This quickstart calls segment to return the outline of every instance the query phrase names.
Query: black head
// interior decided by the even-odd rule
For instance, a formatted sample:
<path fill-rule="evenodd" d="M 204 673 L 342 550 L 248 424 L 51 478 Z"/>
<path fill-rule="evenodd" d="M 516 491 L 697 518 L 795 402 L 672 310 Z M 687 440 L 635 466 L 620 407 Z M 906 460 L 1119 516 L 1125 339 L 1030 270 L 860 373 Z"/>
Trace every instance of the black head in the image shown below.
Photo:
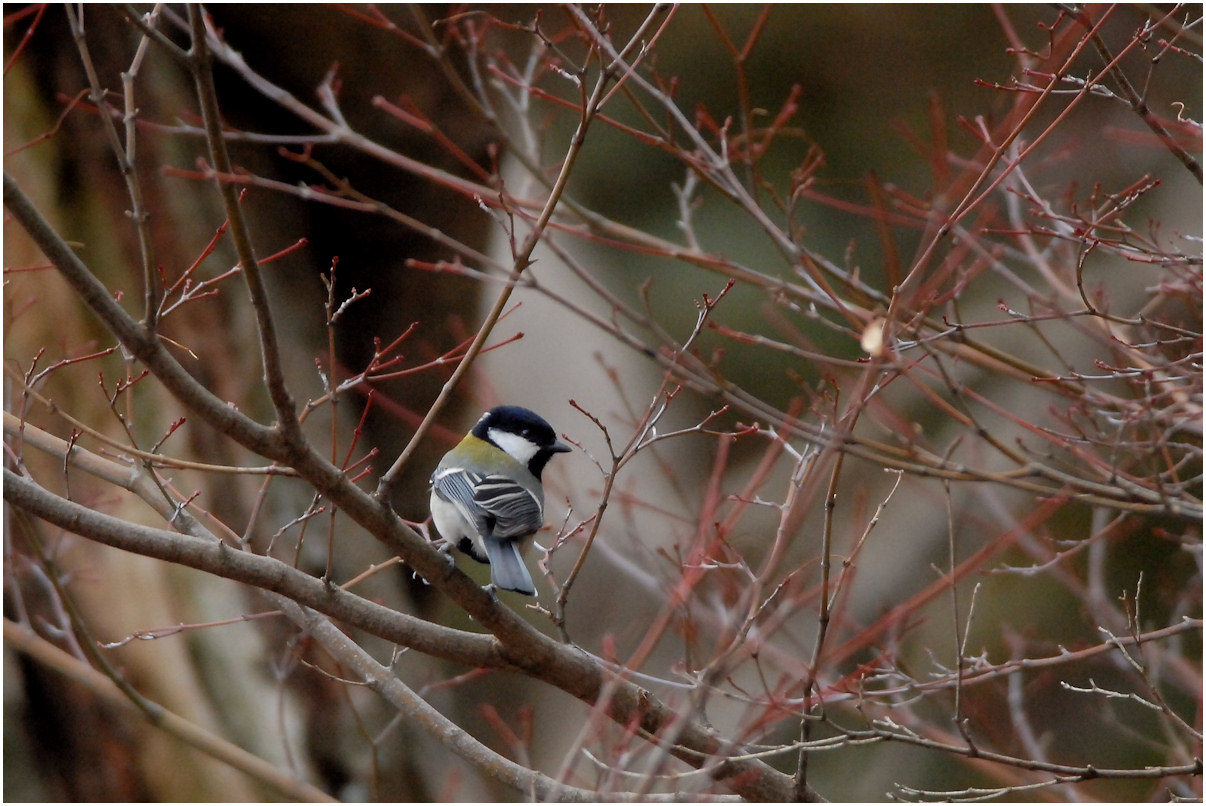
<path fill-rule="evenodd" d="M 479 420 L 472 430 L 473 435 L 500 448 L 528 467 L 531 473 L 539 479 L 544 467 L 554 453 L 569 452 L 572 448 L 558 440 L 555 432 L 548 422 L 530 410 L 516 406 L 500 406 L 487 411 Z"/>

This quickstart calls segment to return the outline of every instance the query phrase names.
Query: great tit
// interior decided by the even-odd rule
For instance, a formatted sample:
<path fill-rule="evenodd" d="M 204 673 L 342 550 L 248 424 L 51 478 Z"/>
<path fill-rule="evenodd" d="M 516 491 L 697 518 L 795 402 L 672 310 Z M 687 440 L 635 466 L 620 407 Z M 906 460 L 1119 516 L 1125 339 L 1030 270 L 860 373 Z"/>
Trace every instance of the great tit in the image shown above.
<path fill-rule="evenodd" d="M 569 452 L 572 448 L 558 440 L 552 427 L 536 413 L 518 406 L 499 406 L 484 413 L 470 432 L 442 458 L 431 478 L 430 509 L 434 523 L 441 535 L 475 560 L 491 565 L 491 582 L 495 587 L 528 595 L 536 595 L 533 582 L 519 552 L 519 542 L 542 528 L 544 497 L 540 474 L 555 453 Z"/>

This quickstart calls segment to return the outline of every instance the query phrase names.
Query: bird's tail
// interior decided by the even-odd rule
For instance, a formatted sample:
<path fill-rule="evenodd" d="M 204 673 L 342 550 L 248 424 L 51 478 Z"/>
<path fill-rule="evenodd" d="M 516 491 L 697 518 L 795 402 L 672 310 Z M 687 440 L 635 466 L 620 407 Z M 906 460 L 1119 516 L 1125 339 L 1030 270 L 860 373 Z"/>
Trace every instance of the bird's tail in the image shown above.
<path fill-rule="evenodd" d="M 520 554 L 517 543 L 513 541 L 486 538 L 484 542 L 488 553 L 491 570 L 491 580 L 495 587 L 520 593 L 531 596 L 535 595 L 534 584 Z"/>

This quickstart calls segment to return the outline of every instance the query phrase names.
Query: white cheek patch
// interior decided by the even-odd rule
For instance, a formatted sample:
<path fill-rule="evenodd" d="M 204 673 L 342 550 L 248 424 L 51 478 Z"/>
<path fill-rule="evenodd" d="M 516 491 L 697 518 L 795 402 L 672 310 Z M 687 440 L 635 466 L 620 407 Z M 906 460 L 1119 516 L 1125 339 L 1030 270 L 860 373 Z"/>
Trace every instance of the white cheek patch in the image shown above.
<path fill-rule="evenodd" d="M 527 439 L 513 433 L 492 428 L 488 430 L 488 435 L 495 444 L 523 465 L 527 465 L 539 450 L 539 446 Z"/>

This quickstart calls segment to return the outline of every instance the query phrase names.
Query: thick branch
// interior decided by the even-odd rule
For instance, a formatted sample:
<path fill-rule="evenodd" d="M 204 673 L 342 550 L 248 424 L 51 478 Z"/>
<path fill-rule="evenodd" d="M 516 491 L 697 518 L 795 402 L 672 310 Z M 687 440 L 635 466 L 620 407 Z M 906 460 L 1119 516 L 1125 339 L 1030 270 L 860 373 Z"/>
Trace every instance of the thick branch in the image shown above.
<path fill-rule="evenodd" d="M 677 741 L 669 751 L 691 766 L 703 769 L 749 800 L 782 801 L 791 798 L 792 779 L 755 759 L 728 760 L 725 745 L 715 733 L 695 722 L 683 723 L 680 715 L 646 691 L 624 680 L 605 680 L 603 668 L 585 654 L 544 636 L 460 573 L 444 582 L 454 584 L 461 579 L 489 603 L 474 610 L 483 614 L 482 622 L 503 642 L 434 625 L 391 610 L 326 584 L 274 559 L 241 552 L 221 543 L 129 523 L 54 496 L 31 480 L 4 469 L 4 498 L 12 505 L 74 533 L 120 549 L 187 566 L 272 591 L 370 633 L 421 652 L 474 666 L 515 668 L 555 686 L 590 704 L 598 704 L 617 724 L 637 725 L 645 737 L 656 737 L 669 727 L 677 731 Z M 599 702 L 606 685 L 612 692 L 603 704 Z"/>
<path fill-rule="evenodd" d="M 430 655 L 476 667 L 497 667 L 505 664 L 489 636 L 468 633 L 433 624 L 390 609 L 323 582 L 276 559 L 240 551 L 224 543 L 140 525 L 107 515 L 57 496 L 31 480 L 5 468 L 4 473 L 4 498 L 12 505 L 68 531 L 115 548 L 196 569 L 274 592 L 390 641 Z"/>
<path fill-rule="evenodd" d="M 217 397 L 192 377 L 163 346 L 156 334 L 135 322 L 115 300 L 113 294 L 80 259 L 55 229 L 45 219 L 8 173 L 4 173 L 3 198 L 5 206 L 38 247 L 121 344 L 125 351 L 148 367 L 176 399 L 201 415 L 210 425 L 256 453 L 272 458 L 283 458 L 279 438 L 275 431 L 253 420 Z"/>
<path fill-rule="evenodd" d="M 538 802 L 597 802 L 601 799 L 631 800 L 622 793 L 607 794 L 568 785 L 507 759 L 482 744 L 436 710 L 327 619 L 282 597 L 270 594 L 269 598 L 297 625 L 303 629 L 333 657 L 356 672 L 367 686 L 407 718 L 436 738 L 450 751 L 491 776 Z M 679 799 L 673 795 L 641 796 L 640 801 L 674 801 Z"/>

